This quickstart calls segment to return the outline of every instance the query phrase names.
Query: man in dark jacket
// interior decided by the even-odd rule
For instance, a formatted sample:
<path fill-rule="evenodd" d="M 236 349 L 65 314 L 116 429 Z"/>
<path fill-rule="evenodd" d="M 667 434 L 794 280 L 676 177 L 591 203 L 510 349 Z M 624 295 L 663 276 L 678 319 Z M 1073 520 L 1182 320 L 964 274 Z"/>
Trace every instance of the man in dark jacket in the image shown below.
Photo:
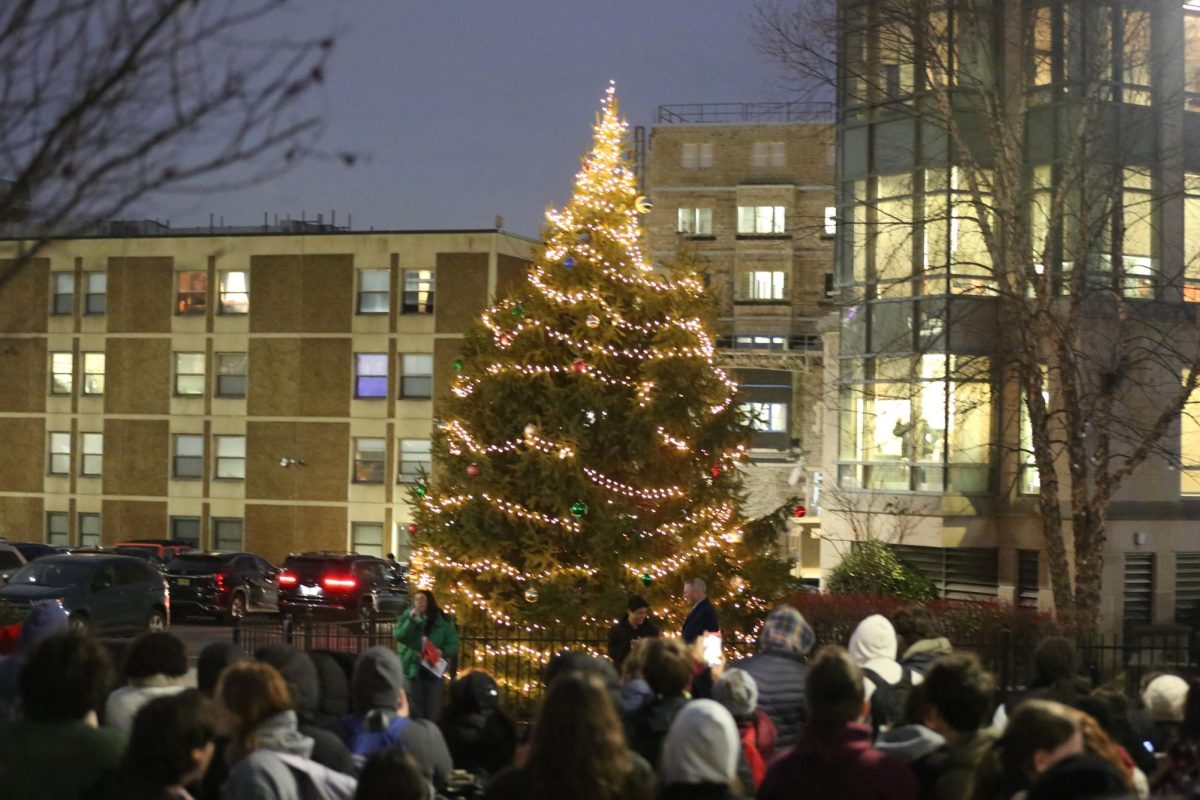
<path fill-rule="evenodd" d="M 793 749 L 776 759 L 768 769 L 757 800 L 790 800 L 795 797 L 822 798 L 854 798 L 858 800 L 916 800 L 918 793 L 916 779 L 905 764 L 881 753 L 872 746 L 870 728 L 857 722 L 865 711 L 862 672 L 843 647 L 827 646 L 820 650 L 808 670 L 806 688 L 810 719 Z"/>
<path fill-rule="evenodd" d="M 648 603 L 640 596 L 632 596 L 627 605 L 627 611 L 608 632 L 608 656 L 618 670 L 631 651 L 633 643 L 639 639 L 659 636 L 658 628 L 648 621 L 650 611 Z"/>
<path fill-rule="evenodd" d="M 683 592 L 684 599 L 690 604 L 690 611 L 682 627 L 681 633 L 685 644 L 690 645 L 700 636 L 707 632 L 720 632 L 718 616 L 715 608 L 706 596 L 706 584 L 702 578 L 692 578 L 685 582 Z"/>
<path fill-rule="evenodd" d="M 652 765 L 657 765 L 663 742 L 675 717 L 690 698 L 687 690 L 693 675 L 693 657 L 678 639 L 654 639 L 647 646 L 643 676 L 655 695 L 654 700 L 626 719 L 626 729 L 629 747 Z"/>
<path fill-rule="evenodd" d="M 973 776 L 979 763 L 994 742 L 995 736 L 987 727 L 994 689 L 993 677 L 982 668 L 976 656 L 964 652 L 942 657 L 930 669 L 922 686 L 927 705 L 924 723 L 928 729 L 944 737 L 946 744 L 940 771 L 933 788 L 932 799 L 937 800 L 967 800 L 970 794 Z"/>
<path fill-rule="evenodd" d="M 781 750 L 791 746 L 799 735 L 804 719 L 806 668 L 803 660 L 815 643 L 814 631 L 797 610 L 787 605 L 781 605 L 769 614 L 759 638 L 759 651 L 756 655 L 730 665 L 748 672 L 753 678 L 758 690 L 758 705 L 774 723 L 777 732 L 776 749 Z"/>
<path fill-rule="evenodd" d="M 898 664 L 924 676 L 937 660 L 954 651 L 949 639 L 943 636 L 941 627 L 935 614 L 924 606 L 910 606 L 900 610 L 891 619 L 897 639 Z"/>

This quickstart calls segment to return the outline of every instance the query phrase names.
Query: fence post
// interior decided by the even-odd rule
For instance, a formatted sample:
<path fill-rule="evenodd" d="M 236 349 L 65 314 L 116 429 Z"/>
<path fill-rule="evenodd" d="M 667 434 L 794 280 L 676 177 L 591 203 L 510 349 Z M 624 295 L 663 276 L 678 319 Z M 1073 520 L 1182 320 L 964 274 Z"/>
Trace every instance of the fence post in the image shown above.
<path fill-rule="evenodd" d="M 289 614 L 285 614 L 282 619 L 282 623 L 281 628 L 283 641 L 290 646 L 293 642 L 293 617 Z"/>
<path fill-rule="evenodd" d="M 232 642 L 236 644 L 241 644 L 242 634 L 242 620 L 240 616 L 235 616 L 233 620 L 232 633 Z"/>

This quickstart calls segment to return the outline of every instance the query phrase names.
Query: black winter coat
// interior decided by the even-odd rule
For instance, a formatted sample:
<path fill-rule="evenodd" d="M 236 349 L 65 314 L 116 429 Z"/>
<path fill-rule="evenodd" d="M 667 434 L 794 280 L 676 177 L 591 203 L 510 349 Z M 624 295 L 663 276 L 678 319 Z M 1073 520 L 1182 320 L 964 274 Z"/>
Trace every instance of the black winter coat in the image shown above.
<path fill-rule="evenodd" d="M 805 696 L 805 685 L 807 670 L 801 656 L 780 650 L 766 649 L 753 656 L 729 665 L 746 671 L 754 678 L 758 691 L 758 705 L 768 716 L 775 725 L 777 733 L 776 753 L 793 745 L 801 733 L 806 717 Z"/>
<path fill-rule="evenodd" d="M 648 705 L 626 719 L 626 731 L 630 749 L 636 753 L 652 765 L 657 765 L 664 740 L 675 717 L 689 700 L 684 694 L 668 698 L 657 698 Z"/>

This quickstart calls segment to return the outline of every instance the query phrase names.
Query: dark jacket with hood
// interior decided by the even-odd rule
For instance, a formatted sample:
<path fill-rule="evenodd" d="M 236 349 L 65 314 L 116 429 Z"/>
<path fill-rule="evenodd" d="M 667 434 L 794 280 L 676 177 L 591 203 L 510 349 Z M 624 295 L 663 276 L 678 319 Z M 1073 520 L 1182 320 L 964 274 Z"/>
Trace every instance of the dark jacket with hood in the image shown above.
<path fill-rule="evenodd" d="M 879 733 L 874 745 L 877 750 L 907 764 L 917 778 L 921 798 L 933 798 L 938 780 L 941 776 L 946 765 L 946 743 L 944 737 L 922 725 L 911 724 L 899 726 Z"/>
<path fill-rule="evenodd" d="M 13 718 L 18 698 L 18 676 L 35 645 L 47 637 L 68 628 L 68 613 L 55 601 L 46 601 L 33 604 L 22 625 L 16 651 L 12 654 L 0 660 L 0 721 Z"/>
<path fill-rule="evenodd" d="M 953 652 L 952 646 L 948 638 L 942 637 L 918 640 L 909 646 L 898 660 L 899 664 L 923 676 L 927 673 L 936 661 Z"/>
<path fill-rule="evenodd" d="M 279 643 L 260 648 L 255 654 L 256 658 L 275 667 L 288 683 L 299 722 L 298 731 L 313 740 L 311 759 L 332 769 L 351 775 L 357 774 L 352 758 L 345 744 L 335 733 L 319 726 L 316 721 L 320 698 L 320 683 L 316 667 L 308 653 L 287 644 Z"/>
<path fill-rule="evenodd" d="M 776 759 L 770 766 L 757 796 L 761 800 L 792 800 L 797 797 L 816 798 L 853 798 L 857 800 L 918 800 L 917 780 L 905 764 L 881 753 L 871 746 L 871 732 L 869 727 L 857 723 L 834 728 L 810 722 L 792 750 Z"/>
<path fill-rule="evenodd" d="M 512 762 L 517 743 L 516 725 L 499 707 L 499 688 L 495 680 L 485 672 L 472 671 L 452 683 L 449 690 L 450 704 L 443 715 L 440 727 L 450 752 L 455 767 L 485 778 L 498 772 Z"/>
<path fill-rule="evenodd" d="M 931 798 L 938 800 L 967 800 L 970 794 L 976 769 L 981 761 L 996 739 L 995 733 L 988 729 L 982 729 L 972 734 L 967 735 L 953 745 L 947 746 Z"/>
<path fill-rule="evenodd" d="M 657 698 L 650 704 L 628 718 L 626 724 L 626 729 L 629 747 L 651 765 L 657 764 L 664 740 L 677 714 L 691 699 L 686 695 L 681 694 L 671 697 Z"/>
<path fill-rule="evenodd" d="M 776 753 L 791 746 L 797 739 L 804 725 L 807 669 L 804 660 L 815 641 L 815 633 L 799 612 L 784 604 L 769 614 L 760 635 L 759 651 L 756 655 L 729 665 L 743 670 L 753 676 L 758 692 L 758 705 L 774 723 L 776 730 Z"/>

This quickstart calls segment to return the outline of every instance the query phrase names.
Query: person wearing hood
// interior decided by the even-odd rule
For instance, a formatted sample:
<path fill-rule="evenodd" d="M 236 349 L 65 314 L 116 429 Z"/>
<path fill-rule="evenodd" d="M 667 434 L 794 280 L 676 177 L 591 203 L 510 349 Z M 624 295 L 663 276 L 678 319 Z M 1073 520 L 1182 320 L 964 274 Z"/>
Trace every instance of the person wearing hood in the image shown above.
<path fill-rule="evenodd" d="M 946 748 L 932 796 L 936 800 L 968 800 L 976 768 L 994 743 L 996 736 L 987 726 L 994 693 L 994 682 L 991 675 L 983 669 L 977 657 L 971 654 L 959 653 L 941 658 L 932 666 L 922 686 L 927 704 L 924 725 L 945 739 Z"/>
<path fill-rule="evenodd" d="M 31 652 L 37 644 L 49 636 L 67 629 L 69 615 L 57 601 L 52 600 L 33 603 L 22 625 L 16 651 L 10 655 L 0 659 L 0 721 L 11 719 L 15 714 L 18 695 L 18 677 Z"/>
<path fill-rule="evenodd" d="M 896 660 L 897 650 L 897 640 L 895 631 L 890 621 L 882 615 L 874 614 L 863 619 L 856 628 L 849 641 L 849 654 L 862 671 L 865 697 L 871 716 L 872 725 L 877 731 L 896 723 L 901 718 L 906 699 L 913 686 L 922 682 L 922 676 L 910 668 L 901 666 Z M 876 698 L 875 693 L 882 691 L 880 697 Z"/>
<path fill-rule="evenodd" d="M 732 716 L 737 727 L 742 755 L 738 763 L 738 778 L 744 791 L 757 790 L 765 774 L 766 765 L 773 757 L 777 736 L 775 728 L 769 717 L 758 706 L 758 691 L 754 678 L 748 673 L 738 668 L 725 669 L 714 685 L 713 699 L 721 704 Z"/>
<path fill-rule="evenodd" d="M 491 675 L 481 670 L 471 670 L 453 682 L 449 690 L 450 701 L 443 715 L 440 728 L 447 744 L 453 763 L 457 769 L 465 770 L 484 780 L 512 763 L 517 747 L 517 731 L 515 722 L 499 707 L 499 686 Z"/>
<path fill-rule="evenodd" d="M 798 611 L 790 605 L 780 605 L 768 615 L 759 638 L 759 653 L 730 665 L 743 670 L 753 678 L 758 692 L 758 705 L 770 719 L 776 730 L 776 747 L 781 750 L 791 746 L 798 736 L 804 723 L 806 667 L 804 661 L 815 642 L 815 632 Z"/>
<path fill-rule="evenodd" d="M 180 693 L 185 689 L 185 682 L 189 667 L 186 648 L 179 638 L 167 632 L 148 632 L 137 637 L 129 644 L 122 668 L 127 684 L 110 693 L 105 706 L 104 725 L 129 733 L 137 711 L 150 700 Z"/>
<path fill-rule="evenodd" d="M 439 729 L 429 720 L 410 719 L 408 699 L 409 684 L 399 657 L 389 648 L 378 646 L 367 650 L 356 661 L 350 684 L 352 711 L 339 723 L 339 731 L 357 766 L 361 767 L 369 755 L 380 750 L 400 745 L 410 752 L 421 766 L 427 779 L 439 790 L 445 786 L 453 767 L 449 750 Z"/>
<path fill-rule="evenodd" d="M 909 606 L 898 611 L 891 619 L 897 639 L 898 664 L 908 667 L 921 676 L 926 675 L 933 664 L 940 658 L 954 651 L 948 638 L 942 635 L 942 629 L 935 614 L 929 609 L 923 606 Z"/>
<path fill-rule="evenodd" d="M 915 777 L 905 764 L 872 748 L 870 728 L 858 722 L 864 712 L 865 687 L 861 669 L 843 648 L 833 645 L 821 648 L 809 666 L 806 684 L 809 719 L 795 746 L 769 766 L 758 796 L 759 800 L 791 800 L 796 797 L 827 798 L 853 798 L 857 800 L 917 800 L 918 789 Z"/>
<path fill-rule="evenodd" d="M 313 740 L 298 731 L 298 721 L 285 679 L 272 665 L 263 662 L 247 661 L 232 665 L 225 670 L 218 683 L 217 698 L 234 724 L 226 757 L 231 769 L 222 790 L 223 800 L 302 800 L 313 796 L 331 800 L 352 800 L 356 786 L 355 779 L 317 763 L 311 759 Z"/>
<path fill-rule="evenodd" d="M 742 787 L 736 776 L 741 749 L 735 721 L 726 708 L 716 701 L 700 699 L 687 704 L 674 719 L 664 742 L 661 763 L 659 800 L 730 800 L 752 787 Z"/>
<path fill-rule="evenodd" d="M 921 798 L 932 798 L 945 762 L 945 738 L 927 727 L 925 723 L 929 708 L 925 695 L 925 684 L 913 688 L 909 694 L 902 719 L 898 725 L 878 734 L 873 744 L 877 750 L 908 765 L 918 782 Z"/>
<path fill-rule="evenodd" d="M 196 672 L 197 689 L 211 700 L 215 695 L 215 690 L 222 673 L 229 665 L 250 659 L 239 643 L 224 641 L 210 643 L 201 650 L 197 659 Z"/>
<path fill-rule="evenodd" d="M 656 696 L 653 701 L 626 719 L 626 730 L 630 748 L 652 765 L 657 764 L 663 742 L 676 715 L 691 700 L 688 690 L 693 674 L 693 658 L 679 639 L 651 639 L 647 647 L 643 672 L 645 680 Z"/>
<path fill-rule="evenodd" d="M 330 768 L 349 775 L 356 775 L 355 764 L 345 744 L 335 733 L 316 724 L 315 717 L 319 704 L 320 686 L 316 667 L 308 653 L 282 642 L 261 647 L 255 653 L 256 659 L 274 666 L 287 682 L 297 715 L 300 733 L 313 739 L 314 744 L 311 759 Z"/>

